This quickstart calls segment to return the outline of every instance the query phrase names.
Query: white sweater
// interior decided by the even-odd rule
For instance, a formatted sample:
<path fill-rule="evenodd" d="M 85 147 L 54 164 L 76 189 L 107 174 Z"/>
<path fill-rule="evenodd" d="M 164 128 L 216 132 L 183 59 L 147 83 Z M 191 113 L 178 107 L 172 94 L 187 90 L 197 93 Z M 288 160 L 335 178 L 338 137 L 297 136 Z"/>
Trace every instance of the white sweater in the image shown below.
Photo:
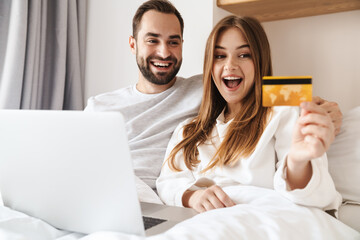
<path fill-rule="evenodd" d="M 186 79 L 178 77 L 174 85 L 165 91 L 157 94 L 145 94 L 138 91 L 135 85 L 120 89 L 113 92 L 103 94 L 89 98 L 85 111 L 120 111 L 124 116 L 126 123 L 126 127 L 128 138 L 135 174 L 152 188 L 154 189 L 156 178 L 159 176 L 167 145 L 177 125 L 181 122 L 188 118 L 196 116 L 201 102 L 202 92 L 202 76 L 199 75 Z M 101 139 L 103 142 L 107 139 Z"/>
<path fill-rule="evenodd" d="M 316 207 L 326 210 L 331 209 L 338 209 L 341 203 L 341 196 L 336 190 L 331 177 L 328 171 L 326 154 L 319 158 L 311 160 L 313 171 L 313 175 L 307 186 L 303 189 L 298 189 L 290 191 L 286 182 L 284 163 L 291 144 L 292 131 L 299 114 L 298 107 L 274 107 L 273 114 L 256 147 L 255 151 L 247 158 L 240 159 L 235 166 L 231 167 L 225 166 L 221 168 L 216 168 L 205 173 L 199 172 L 206 167 L 212 158 L 216 151 L 216 147 L 221 143 L 225 135 L 230 122 L 224 123 L 224 118 L 223 113 L 218 117 L 216 125 L 213 130 L 211 135 L 211 139 L 198 147 L 199 154 L 197 159 L 201 160 L 198 166 L 191 171 L 185 167 L 182 151 L 178 153 L 175 158 L 176 164 L 184 171 L 178 172 L 174 172 L 170 170 L 167 163 L 163 166 L 160 176 L 157 181 L 157 189 L 160 197 L 167 205 L 173 205 L 182 206 L 182 197 L 184 192 L 189 189 L 194 190 L 214 184 L 219 185 L 220 187 L 248 185 L 274 189 L 285 197 L 298 204 Z M 183 139 L 182 128 L 189 120 L 180 124 L 175 131 L 173 136 L 169 143 L 165 158 L 166 159 L 176 144 Z"/>

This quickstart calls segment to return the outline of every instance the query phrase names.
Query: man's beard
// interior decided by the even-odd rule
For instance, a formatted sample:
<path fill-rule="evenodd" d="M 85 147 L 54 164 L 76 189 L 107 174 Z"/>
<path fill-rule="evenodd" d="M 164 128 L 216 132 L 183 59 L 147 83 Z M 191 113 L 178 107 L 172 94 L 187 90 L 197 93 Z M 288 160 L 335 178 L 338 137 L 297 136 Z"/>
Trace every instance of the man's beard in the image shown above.
<path fill-rule="evenodd" d="M 137 58 L 137 64 L 142 75 L 150 82 L 157 85 L 165 85 L 175 78 L 180 68 L 182 61 L 181 59 L 178 63 L 178 61 L 175 57 L 171 56 L 168 56 L 170 57 L 164 59 L 156 56 L 151 55 L 146 58 L 146 62 L 145 60 L 137 55 L 136 60 Z M 169 72 L 159 72 L 154 74 L 150 69 L 150 65 L 151 65 L 150 61 L 157 59 L 155 60 L 167 61 L 171 61 L 172 63 L 171 68 Z"/>

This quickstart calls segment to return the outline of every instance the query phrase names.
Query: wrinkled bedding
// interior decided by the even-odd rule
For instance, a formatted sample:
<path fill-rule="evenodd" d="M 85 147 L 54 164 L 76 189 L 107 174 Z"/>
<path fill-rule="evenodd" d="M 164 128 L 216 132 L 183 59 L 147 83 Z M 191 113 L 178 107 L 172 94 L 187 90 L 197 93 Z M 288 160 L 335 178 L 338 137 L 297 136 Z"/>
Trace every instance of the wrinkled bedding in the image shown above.
<path fill-rule="evenodd" d="M 155 239 L 256 239 L 327 239 L 360 239 L 360 233 L 351 228 L 328 214 L 318 209 L 305 207 L 297 205 L 282 197 L 273 190 L 248 186 L 232 186 L 224 189 L 234 201 L 238 203 L 235 207 L 213 210 L 199 215 L 178 224 L 164 233 L 146 238 L 150 240 Z M 44 222 L 8 208 L 4 206 L 0 206 L 0 239 L 35 239 L 39 240 L 46 239 L 71 240 L 77 239 L 86 240 L 91 240 L 146 239 L 143 237 L 111 232 L 98 232 L 85 236 L 81 234 L 59 230 Z M 143 201 L 155 202 L 159 201 L 155 193 L 151 192 L 149 189 L 137 182 L 139 194 L 139 198 Z"/>

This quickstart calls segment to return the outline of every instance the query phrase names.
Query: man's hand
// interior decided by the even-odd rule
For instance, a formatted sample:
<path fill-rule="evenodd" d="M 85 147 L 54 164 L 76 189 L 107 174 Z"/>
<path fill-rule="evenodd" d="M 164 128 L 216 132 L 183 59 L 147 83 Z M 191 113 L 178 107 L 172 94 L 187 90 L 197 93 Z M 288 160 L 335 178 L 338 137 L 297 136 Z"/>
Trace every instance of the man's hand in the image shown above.
<path fill-rule="evenodd" d="M 335 102 L 329 102 L 317 96 L 314 96 L 312 102 L 322 107 L 330 116 L 334 125 L 335 129 L 335 136 L 339 134 L 342 122 L 343 115 L 337 103 Z"/>
<path fill-rule="evenodd" d="M 183 205 L 186 207 L 190 207 L 194 209 L 198 212 L 203 212 L 214 209 L 234 206 L 235 204 L 230 198 L 222 189 L 222 188 L 216 185 L 214 185 L 206 189 L 204 189 L 193 191 L 186 191 L 183 196 Z"/>

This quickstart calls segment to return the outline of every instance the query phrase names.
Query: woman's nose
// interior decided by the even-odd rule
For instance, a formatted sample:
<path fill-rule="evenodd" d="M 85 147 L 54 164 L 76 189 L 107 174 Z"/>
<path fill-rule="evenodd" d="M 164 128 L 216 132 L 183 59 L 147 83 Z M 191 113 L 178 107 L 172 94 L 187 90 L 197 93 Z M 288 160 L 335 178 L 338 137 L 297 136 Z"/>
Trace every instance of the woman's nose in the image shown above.
<path fill-rule="evenodd" d="M 237 65 L 233 58 L 229 58 L 226 62 L 224 68 L 224 69 L 229 71 L 237 69 L 238 66 Z"/>

